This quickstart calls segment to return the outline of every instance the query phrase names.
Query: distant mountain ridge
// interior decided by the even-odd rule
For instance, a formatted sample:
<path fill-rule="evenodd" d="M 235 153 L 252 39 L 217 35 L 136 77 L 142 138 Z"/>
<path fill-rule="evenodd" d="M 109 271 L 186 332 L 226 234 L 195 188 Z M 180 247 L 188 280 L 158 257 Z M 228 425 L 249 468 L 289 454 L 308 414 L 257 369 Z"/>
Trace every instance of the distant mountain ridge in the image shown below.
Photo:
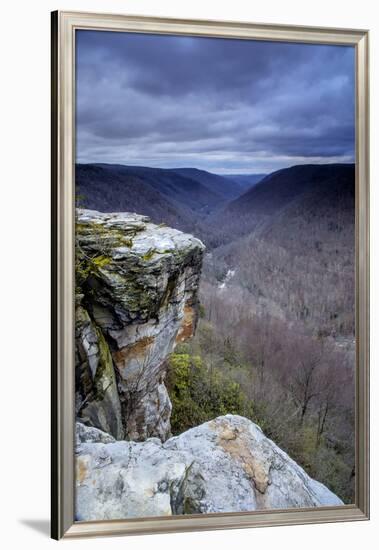
<path fill-rule="evenodd" d="M 308 165 L 298 165 L 276 171 L 266 176 L 254 186 L 227 206 L 227 209 L 230 213 L 236 211 L 251 214 L 252 210 L 259 210 L 260 213 L 272 213 L 300 195 L 322 186 L 335 185 L 343 185 L 354 182 L 354 176 L 355 164 L 332 164 L 314 165 L 310 164 Z"/>
<path fill-rule="evenodd" d="M 303 209 L 303 214 L 311 212 L 317 217 L 323 215 L 320 202 L 327 203 L 328 197 L 335 203 L 340 193 L 345 197 L 354 197 L 354 164 L 298 165 L 273 172 L 259 180 L 260 175 L 238 175 L 246 181 L 242 184 L 237 182 L 230 176 L 222 176 L 194 168 L 179 168 L 169 169 L 97 163 L 95 164 L 76 164 L 76 187 L 80 206 L 105 212 L 129 211 L 147 215 L 156 223 L 165 223 L 177 228 L 197 235 L 212 248 L 259 229 L 263 231 L 273 226 L 285 225 L 292 206 L 296 211 Z M 252 182 L 256 176 L 257 180 L 247 191 L 243 192 L 243 186 L 248 181 Z"/>
<path fill-rule="evenodd" d="M 274 217 L 280 214 L 283 220 L 283 209 L 289 209 L 290 205 L 297 206 L 307 198 L 307 210 L 313 210 L 316 217 L 323 215 L 322 208 L 318 208 L 320 201 L 326 198 L 334 203 L 339 194 L 345 198 L 349 196 L 352 200 L 350 206 L 354 206 L 355 164 L 325 164 L 323 165 L 299 165 L 279 170 L 268 175 L 258 183 L 236 199 L 228 203 L 222 211 L 216 215 L 225 228 L 234 227 L 239 234 L 247 234 L 268 220 L 270 224 L 276 223 Z M 304 216 L 307 211 L 303 210 Z"/>
<path fill-rule="evenodd" d="M 267 176 L 267 174 L 228 174 L 224 176 L 224 177 L 229 179 L 239 184 L 242 189 L 246 192 L 250 188 L 251 188 L 257 184 Z"/>
<path fill-rule="evenodd" d="M 176 173 L 189 178 L 203 185 L 224 199 L 230 200 L 235 198 L 246 191 L 246 184 L 242 185 L 237 179 L 235 180 L 227 176 L 223 176 L 195 168 L 176 168 L 172 170 Z"/>
<path fill-rule="evenodd" d="M 245 190 L 240 184 L 222 176 L 194 168 L 185 168 L 169 169 L 99 163 L 94 164 L 76 164 L 76 187 L 80 205 L 87 208 L 103 211 L 129 211 L 148 215 L 156 223 L 164 222 L 187 231 L 192 230 L 195 221 L 204 217 L 225 205 L 231 200 L 239 196 Z"/>
<path fill-rule="evenodd" d="M 202 184 L 197 180 L 191 178 L 181 174 L 171 169 L 155 168 L 135 166 L 100 164 L 93 164 L 95 165 L 124 177 L 127 184 L 129 178 L 138 178 L 148 184 L 157 191 L 172 201 L 184 205 L 190 209 L 194 210 L 198 210 L 218 204 L 222 201 L 221 196 Z"/>
<path fill-rule="evenodd" d="M 151 185 L 142 178 L 135 175 L 125 175 L 123 171 L 112 165 L 77 164 L 75 175 L 77 202 L 79 206 L 104 212 L 128 211 L 148 215 L 156 223 L 165 223 L 175 226 L 180 222 L 183 228 L 190 227 L 191 216 L 189 212 L 170 201 Z"/>

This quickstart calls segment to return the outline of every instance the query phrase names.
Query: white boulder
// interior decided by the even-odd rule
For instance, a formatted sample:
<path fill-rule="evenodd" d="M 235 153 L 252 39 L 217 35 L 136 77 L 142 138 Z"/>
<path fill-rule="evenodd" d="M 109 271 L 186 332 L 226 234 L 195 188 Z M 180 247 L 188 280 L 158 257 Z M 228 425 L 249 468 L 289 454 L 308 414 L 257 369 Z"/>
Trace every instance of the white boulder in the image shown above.
<path fill-rule="evenodd" d="M 246 418 L 234 415 L 226 415 L 189 430 L 162 443 L 158 438 L 151 438 L 143 442 L 116 441 L 99 430 L 79 424 L 77 432 L 76 519 L 80 521 L 186 514 L 251 511 L 284 508 L 343 505 L 342 501 L 322 484 L 309 477 L 304 470 L 274 443 L 265 436 L 259 427 Z"/>

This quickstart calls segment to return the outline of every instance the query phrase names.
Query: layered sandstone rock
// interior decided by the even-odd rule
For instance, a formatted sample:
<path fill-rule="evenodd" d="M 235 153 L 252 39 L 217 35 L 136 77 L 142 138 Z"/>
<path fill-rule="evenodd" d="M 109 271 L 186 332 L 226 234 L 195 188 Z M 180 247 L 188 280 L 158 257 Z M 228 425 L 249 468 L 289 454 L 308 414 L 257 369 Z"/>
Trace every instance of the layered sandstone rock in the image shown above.
<path fill-rule="evenodd" d="M 162 443 L 158 438 L 150 438 L 143 442 L 117 441 L 101 431 L 78 424 L 77 435 L 76 515 L 78 521 L 189 514 L 247 511 L 337 505 L 343 505 L 342 501 L 322 484 L 312 479 L 284 452 L 265 436 L 259 427 L 245 418 L 233 415 L 226 415 L 189 430 Z"/>
<path fill-rule="evenodd" d="M 86 210 L 78 210 L 76 227 L 77 315 L 76 335 L 77 347 L 77 400 L 77 415 L 85 424 L 102 429 L 118 439 L 144 440 L 155 435 L 164 441 L 170 434 L 171 405 L 164 382 L 165 374 L 165 360 L 177 343 L 193 335 L 197 318 L 197 296 L 204 246 L 198 239 L 171 228 L 150 223 L 148 217 L 127 213 L 102 213 Z"/>

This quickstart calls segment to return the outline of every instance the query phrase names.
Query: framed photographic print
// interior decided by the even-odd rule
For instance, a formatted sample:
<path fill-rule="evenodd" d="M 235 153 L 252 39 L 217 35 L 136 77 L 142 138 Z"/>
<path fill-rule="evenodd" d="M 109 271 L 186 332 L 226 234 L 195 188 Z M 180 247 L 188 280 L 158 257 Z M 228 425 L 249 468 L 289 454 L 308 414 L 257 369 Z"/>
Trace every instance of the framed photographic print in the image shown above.
<path fill-rule="evenodd" d="M 52 217 L 53 221 L 52 440 L 52 538 L 147 533 L 357 520 L 368 519 L 368 275 L 368 31 L 166 19 L 56 11 L 52 16 Z"/>

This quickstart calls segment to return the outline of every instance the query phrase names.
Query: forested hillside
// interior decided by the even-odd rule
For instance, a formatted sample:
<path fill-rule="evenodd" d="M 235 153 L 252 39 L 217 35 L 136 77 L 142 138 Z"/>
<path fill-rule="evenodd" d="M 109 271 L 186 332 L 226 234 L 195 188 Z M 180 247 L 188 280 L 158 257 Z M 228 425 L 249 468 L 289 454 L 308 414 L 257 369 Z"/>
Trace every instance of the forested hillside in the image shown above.
<path fill-rule="evenodd" d="M 194 168 L 163 169 L 146 167 L 105 164 L 76 164 L 76 183 L 77 205 L 86 208 L 108 212 L 127 211 L 148 215 L 155 223 L 165 223 L 178 229 L 195 233 L 208 242 L 210 236 L 219 231 L 217 227 L 205 222 L 211 215 L 221 211 L 233 200 L 244 193 L 251 185 L 264 176 L 260 175 L 248 175 L 246 181 L 240 182 L 238 177 L 222 176 Z"/>
<path fill-rule="evenodd" d="M 229 178 L 232 182 L 236 182 L 246 191 L 251 188 L 262 180 L 267 174 L 231 174 L 224 177 Z"/>

